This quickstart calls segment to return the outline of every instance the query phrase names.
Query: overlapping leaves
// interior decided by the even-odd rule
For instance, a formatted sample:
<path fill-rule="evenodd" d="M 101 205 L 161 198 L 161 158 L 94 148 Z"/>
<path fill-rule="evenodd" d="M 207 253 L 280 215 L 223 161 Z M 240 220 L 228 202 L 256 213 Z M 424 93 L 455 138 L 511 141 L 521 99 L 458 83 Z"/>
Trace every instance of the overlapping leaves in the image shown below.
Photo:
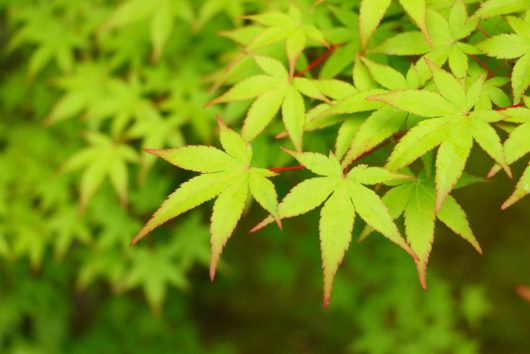
<path fill-rule="evenodd" d="M 454 197 L 448 196 L 437 212 L 435 198 L 436 192 L 433 180 L 422 173 L 416 178 L 407 180 L 397 181 L 396 186 L 389 190 L 382 198 L 383 202 L 387 206 L 392 217 L 396 219 L 402 215 L 404 216 L 406 238 L 411 248 L 418 257 L 416 261 L 418 272 L 418 276 L 423 288 L 427 288 L 427 266 L 435 235 L 435 223 L 436 219 L 444 223 L 447 227 L 467 241 L 482 255 L 482 250 L 471 229 L 465 213 Z M 367 226 L 361 235 L 361 240 L 368 236 L 372 229 Z"/>
<path fill-rule="evenodd" d="M 436 161 L 436 210 L 440 209 L 443 203 L 463 172 L 474 141 L 496 162 L 500 165 L 511 175 L 510 169 L 506 162 L 500 137 L 490 124 L 504 119 L 502 112 L 487 110 L 472 110 L 479 98 L 483 87 L 483 78 L 479 78 L 465 89 L 455 77 L 429 62 L 433 75 L 434 82 L 439 93 L 423 90 L 401 90 L 370 97 L 369 99 L 384 102 L 399 109 L 426 118 L 410 130 L 397 145 L 388 159 L 387 167 L 392 170 L 398 170 L 408 165 L 434 148 L 439 146 Z"/>
<path fill-rule="evenodd" d="M 136 236 L 132 242 L 134 244 L 162 224 L 212 199 L 217 198 L 214 204 L 211 220 L 211 244 L 210 277 L 214 278 L 218 262 L 223 248 L 233 232 L 244 210 L 249 194 L 266 210 L 278 219 L 278 206 L 275 188 L 268 178 L 276 174 L 265 169 L 251 167 L 252 150 L 248 142 L 228 127 L 218 118 L 220 129 L 220 140 L 224 151 L 210 146 L 188 146 L 172 149 L 146 149 L 146 151 L 162 158 L 172 164 L 184 169 L 202 173 L 184 183 L 172 193 Z"/>
<path fill-rule="evenodd" d="M 515 33 L 509 34 L 500 34 L 490 38 L 479 44 L 478 47 L 489 56 L 495 57 L 501 59 L 518 59 L 516 63 L 513 67 L 511 78 L 514 99 L 516 104 L 520 101 L 526 89 L 530 86 L 530 21 L 528 15 L 525 20 L 514 16 L 510 16 L 506 19 Z"/>
<path fill-rule="evenodd" d="M 359 165 L 344 174 L 340 164 L 336 157 L 332 155 L 328 157 L 315 153 L 299 153 L 288 151 L 292 155 L 307 168 L 319 176 L 304 181 L 295 186 L 285 197 L 278 206 L 278 217 L 283 218 L 289 218 L 306 213 L 322 205 L 319 224 L 322 261 L 322 266 L 324 274 L 324 302 L 327 306 L 331 295 L 333 279 L 351 241 L 353 227 L 356 214 L 369 225 L 416 258 L 414 253 L 403 239 L 388 210 L 375 192 L 366 186 L 409 177 L 390 172 L 382 168 Z M 256 231 L 273 221 L 273 217 L 268 217 L 252 230 Z"/>

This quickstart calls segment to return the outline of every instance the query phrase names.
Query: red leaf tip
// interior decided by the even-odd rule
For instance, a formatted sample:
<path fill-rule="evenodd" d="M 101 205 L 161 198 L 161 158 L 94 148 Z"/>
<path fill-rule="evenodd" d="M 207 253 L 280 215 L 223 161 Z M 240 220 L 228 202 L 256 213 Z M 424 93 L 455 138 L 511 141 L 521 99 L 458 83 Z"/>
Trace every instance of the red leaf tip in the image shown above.
<path fill-rule="evenodd" d="M 281 218 L 277 217 L 279 218 L 276 218 L 276 223 L 280 231 L 281 230 L 283 229 L 283 226 Z"/>
<path fill-rule="evenodd" d="M 330 296 L 324 296 L 323 300 L 323 304 L 326 311 L 329 307 L 330 301 Z"/>
<path fill-rule="evenodd" d="M 226 128 L 226 125 L 218 113 L 217 115 L 216 113 L 215 118 L 220 129 L 221 128 Z"/>
<path fill-rule="evenodd" d="M 150 148 L 143 148 L 144 152 L 148 152 L 147 153 L 156 155 L 158 149 Z"/>

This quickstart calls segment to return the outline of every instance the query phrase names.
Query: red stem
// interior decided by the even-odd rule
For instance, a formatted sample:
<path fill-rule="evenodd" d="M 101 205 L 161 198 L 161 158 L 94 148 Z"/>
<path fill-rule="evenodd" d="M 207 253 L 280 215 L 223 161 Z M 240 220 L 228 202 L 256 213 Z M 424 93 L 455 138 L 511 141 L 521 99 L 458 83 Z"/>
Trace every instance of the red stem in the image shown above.
<path fill-rule="evenodd" d="M 481 25 L 479 24 L 477 27 L 477 28 L 486 38 L 490 38 L 491 37 L 489 33 L 483 29 Z"/>
<path fill-rule="evenodd" d="M 494 76 L 495 74 L 489 69 L 487 65 L 477 58 L 475 55 L 471 54 L 469 56 L 483 68 L 487 71 L 488 75 L 487 78 L 490 78 Z"/>
<path fill-rule="evenodd" d="M 340 43 L 338 44 L 332 44 L 326 52 L 319 57 L 317 58 L 313 61 L 305 68 L 301 71 L 296 74 L 295 77 L 299 77 L 311 70 L 319 64 L 328 58 L 337 48 L 341 47 L 345 43 Z"/>
<path fill-rule="evenodd" d="M 518 103 L 520 104 L 516 104 L 509 106 L 496 109 L 496 111 L 503 111 L 508 109 L 521 107 L 525 105 L 522 103 Z"/>
<path fill-rule="evenodd" d="M 407 132 L 406 130 L 401 132 L 397 133 L 392 136 L 392 139 L 388 139 L 369 150 L 360 155 L 349 164 L 346 168 L 347 171 L 349 165 L 353 163 L 357 162 L 365 157 L 366 157 L 378 150 L 387 145 L 392 141 L 396 142 L 400 140 Z M 302 164 L 297 166 L 293 166 L 274 168 L 269 168 L 270 171 L 276 172 L 290 170 L 296 170 L 306 168 Z M 523 102 L 509 106 L 496 109 L 496 111 L 502 111 L 510 109 L 524 106 Z"/>
<path fill-rule="evenodd" d="M 297 165 L 299 166 L 289 166 L 285 167 L 269 168 L 268 170 L 273 172 L 277 172 L 291 170 L 305 169 L 305 166 L 301 165 Z"/>

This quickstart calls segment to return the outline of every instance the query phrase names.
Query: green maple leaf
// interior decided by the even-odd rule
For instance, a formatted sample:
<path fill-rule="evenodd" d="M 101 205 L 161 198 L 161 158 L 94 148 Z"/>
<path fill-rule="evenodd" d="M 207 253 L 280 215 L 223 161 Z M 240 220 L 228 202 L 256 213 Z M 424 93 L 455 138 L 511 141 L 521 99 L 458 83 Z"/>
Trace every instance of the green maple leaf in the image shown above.
<path fill-rule="evenodd" d="M 131 265 L 124 279 L 124 284 L 126 288 L 141 286 L 150 305 L 158 313 L 165 297 L 168 284 L 184 290 L 188 285 L 186 279 L 184 269 L 179 267 L 171 248 L 159 247 L 153 250 L 142 248 L 131 254 Z"/>
<path fill-rule="evenodd" d="M 330 46 L 319 29 L 307 20 L 303 15 L 299 8 L 291 4 L 287 13 L 277 12 L 269 12 L 255 15 L 247 16 L 251 20 L 267 27 L 256 36 L 253 39 L 247 46 L 246 50 L 252 52 L 256 50 L 281 41 L 285 41 L 285 47 L 289 63 L 289 75 L 292 79 L 294 73 L 296 61 L 304 49 L 309 38 L 310 39 L 321 45 Z"/>
<path fill-rule="evenodd" d="M 227 14 L 231 20 L 237 24 L 240 24 L 242 16 L 244 15 L 245 10 L 244 6 L 246 2 L 249 2 L 249 0 L 206 0 L 201 6 L 197 14 L 197 19 L 195 23 L 194 23 L 196 27 L 200 29 L 202 27 L 209 21 L 217 15 L 223 12 Z"/>
<path fill-rule="evenodd" d="M 409 177 L 390 172 L 382 168 L 358 165 L 345 175 L 338 159 L 333 154 L 329 157 L 316 153 L 299 153 L 289 150 L 285 150 L 294 157 L 308 169 L 319 176 L 304 181 L 293 187 L 281 202 L 278 207 L 280 218 L 289 218 L 303 214 L 322 205 L 319 223 L 322 260 L 322 265 L 324 276 L 324 302 L 327 307 L 330 299 L 334 277 L 350 243 L 356 213 L 368 224 L 392 241 L 401 247 L 414 257 L 417 257 L 401 236 L 387 209 L 377 194 L 366 186 L 385 182 L 396 179 Z M 273 217 L 268 217 L 255 227 L 252 232 L 256 231 L 274 221 Z"/>
<path fill-rule="evenodd" d="M 483 19 L 499 16 L 522 11 L 530 9 L 530 0 L 487 0 L 489 1 L 482 2 L 480 7 L 474 15 Z"/>
<path fill-rule="evenodd" d="M 88 256 L 84 258 L 77 276 L 76 287 L 82 290 L 85 289 L 97 279 L 100 277 L 112 285 L 114 291 L 119 291 L 123 289 L 123 281 L 126 274 L 126 264 L 123 260 L 123 252 L 114 248 L 105 250 L 96 249 L 89 253 Z"/>
<path fill-rule="evenodd" d="M 358 14 L 345 8 L 330 6 L 330 9 L 341 26 L 334 27 L 324 30 L 325 37 L 334 43 L 344 43 L 344 45 L 337 47 L 324 62 L 318 74 L 320 78 L 331 78 L 335 77 L 341 73 L 350 65 L 360 49 L 360 42 L 358 30 Z"/>
<path fill-rule="evenodd" d="M 398 109 L 426 118 L 410 130 L 396 146 L 388 160 L 387 167 L 391 170 L 398 170 L 408 165 L 435 147 L 439 146 L 436 162 L 436 210 L 440 209 L 444 201 L 462 174 L 474 141 L 511 176 L 511 171 L 506 161 L 502 145 L 499 137 L 490 123 L 501 121 L 505 116 L 500 112 L 489 110 L 472 110 L 479 98 L 483 88 L 483 77 L 477 80 L 465 90 L 459 81 L 452 75 L 428 62 L 432 72 L 434 83 L 440 94 L 431 91 L 401 90 L 371 97 L 367 99 L 384 102 Z"/>
<path fill-rule="evenodd" d="M 128 175 L 127 162 L 132 162 L 137 160 L 137 154 L 131 147 L 125 144 L 117 143 L 106 136 L 99 133 L 91 132 L 85 137 L 91 146 L 83 149 L 70 158 L 62 167 L 62 171 L 67 172 L 75 170 L 84 169 L 80 185 L 80 210 L 83 211 L 89 201 L 102 184 L 106 177 L 109 177 L 123 205 L 127 205 Z"/>
<path fill-rule="evenodd" d="M 424 289 L 428 288 L 426 279 L 428 262 L 435 236 L 434 231 L 436 218 L 445 224 L 448 228 L 468 242 L 482 255 L 482 250 L 471 229 L 464 211 L 455 199 L 451 196 L 447 197 L 438 212 L 435 209 L 435 199 L 436 191 L 433 179 L 426 177 L 425 173 L 421 173 L 417 178 L 397 181 L 397 185 L 386 193 L 382 199 L 389 210 L 392 218 L 397 219 L 400 215 L 404 215 L 406 236 L 411 248 L 418 257 L 416 261 L 419 281 Z M 367 226 L 360 236 L 360 240 L 364 240 L 374 229 Z"/>
<path fill-rule="evenodd" d="M 291 78 L 281 62 L 268 57 L 254 56 L 254 59 L 265 75 L 254 75 L 238 83 L 222 95 L 211 101 L 207 105 L 250 99 L 256 97 L 249 109 L 242 128 L 242 136 L 249 141 L 256 138 L 270 123 L 280 109 L 284 125 L 288 134 L 296 149 L 301 151 L 304 131 L 306 127 L 306 109 L 302 94 L 308 97 L 327 101 L 327 97 L 345 94 L 336 91 L 349 91 L 349 87 L 344 88 L 344 84 L 337 80 L 314 80 L 306 78 Z"/>
<path fill-rule="evenodd" d="M 512 16 L 506 17 L 515 34 L 501 34 L 487 39 L 476 46 L 489 56 L 495 57 L 501 59 L 514 59 L 519 58 L 513 68 L 511 76 L 511 80 L 514 98 L 514 103 L 519 103 L 525 91 L 530 85 L 530 21 L 527 16 L 525 20 Z"/>
<path fill-rule="evenodd" d="M 430 34 L 431 41 L 430 45 L 426 42 L 418 32 L 406 32 L 390 38 L 370 51 L 392 55 L 421 55 L 425 54 L 425 57 L 440 66 L 449 60 L 449 66 L 454 75 L 458 77 L 465 77 L 468 70 L 468 55 L 477 54 L 480 52 L 475 47 L 462 41 L 473 32 L 478 23 L 478 18 L 472 17 L 468 17 L 466 8 L 463 1 L 455 1 L 450 11 L 448 19 L 432 9 L 428 9 L 426 15 L 426 22 L 428 30 Z M 424 61 L 420 60 L 417 68 L 422 82 L 426 81 L 430 77 L 430 72 Z"/>
<path fill-rule="evenodd" d="M 514 163 L 522 158 L 530 152 L 530 139 L 528 138 L 530 135 L 530 109 L 526 108 L 513 108 L 506 112 L 509 116 L 508 120 L 512 122 L 522 123 L 513 129 L 504 143 L 504 147 L 507 163 L 511 164 Z M 516 186 L 514 191 L 510 197 L 502 204 L 501 209 L 506 209 L 530 193 L 530 163 L 525 169 Z M 500 166 L 495 165 L 488 175 L 490 177 L 497 173 L 500 169 Z"/>
<path fill-rule="evenodd" d="M 93 104 L 105 98 L 106 90 L 105 88 L 110 76 L 106 67 L 97 63 L 85 63 L 78 66 L 73 73 L 55 80 L 56 86 L 67 92 L 56 102 L 46 120 L 46 124 L 51 124 L 71 118 L 84 112 L 90 108 Z"/>
<path fill-rule="evenodd" d="M 88 45 L 88 35 L 87 30 L 93 30 L 90 27 L 90 21 L 86 21 L 89 26 L 83 26 L 82 30 L 72 30 L 71 24 L 68 23 L 65 17 L 59 17 L 54 11 L 53 7 L 46 3 L 41 4 L 34 4 L 27 6 L 22 6 L 13 11 L 14 19 L 20 25 L 19 29 L 12 37 L 8 45 L 8 49 L 12 50 L 20 47 L 25 44 L 31 44 L 36 45 L 36 49 L 29 60 L 29 76 L 33 77 L 53 60 L 63 72 L 69 72 L 74 68 L 75 56 L 75 51 L 86 49 Z"/>
<path fill-rule="evenodd" d="M 369 40 L 378 26 L 391 3 L 391 0 L 363 0 L 360 5 L 359 14 L 359 30 L 361 50 L 364 50 L 367 46 Z M 431 42 L 430 34 L 427 25 L 427 17 L 426 19 L 427 8 L 425 0 L 399 0 L 399 2 L 406 12 L 420 29 L 427 42 Z M 415 33 L 415 32 L 402 33 L 403 38 L 408 35 Z M 419 39 L 422 39 L 421 34 L 420 35 Z M 426 41 L 421 41 L 418 43 L 425 42 Z"/>
<path fill-rule="evenodd" d="M 391 107 L 385 106 L 380 106 L 360 125 L 348 144 L 347 151 L 342 162 L 343 166 L 346 166 L 363 154 L 371 149 L 403 128 L 408 115 L 407 113 Z M 357 67 L 363 65 L 376 83 L 384 89 L 389 90 L 413 89 L 417 88 L 418 81 L 415 66 L 411 66 L 406 77 L 396 70 L 390 67 L 362 58 L 360 62 L 356 63 Z M 369 93 L 374 91 L 367 91 Z"/>
<path fill-rule="evenodd" d="M 58 260 L 62 260 L 71 246 L 76 241 L 87 245 L 92 239 L 89 229 L 85 222 L 77 216 L 75 208 L 66 207 L 59 210 L 51 215 L 47 224 L 47 229 L 50 234 L 54 235 L 54 245 L 55 256 Z"/>
<path fill-rule="evenodd" d="M 494 77 L 485 81 L 482 93 L 476 106 L 476 109 L 483 109 L 488 110 L 492 109 L 493 104 L 494 105 L 500 108 L 507 107 L 511 105 L 511 99 L 504 91 L 501 87 L 509 82 L 509 78 L 501 77 Z"/>
<path fill-rule="evenodd" d="M 358 90 L 352 89 L 350 94 L 340 97 L 330 104 L 314 118 L 314 122 L 325 120 L 330 116 L 349 114 L 354 114 L 353 118 L 346 116 L 337 136 L 336 145 L 336 156 L 343 159 L 341 164 L 345 167 L 362 155 L 396 133 L 404 127 L 408 114 L 392 107 L 382 105 L 378 102 L 365 100 L 370 96 L 384 93 L 389 90 L 406 89 L 418 89 L 419 79 L 415 65 L 411 66 L 405 76 L 398 71 L 388 66 L 377 63 L 362 57 L 358 57 L 355 62 L 353 74 L 353 79 Z M 355 114 L 373 111 L 367 118 L 362 116 L 356 119 Z"/>
<path fill-rule="evenodd" d="M 208 201 L 217 197 L 213 207 L 210 230 L 211 239 L 210 275 L 213 280 L 222 249 L 232 234 L 244 210 L 249 192 L 259 204 L 279 221 L 277 197 L 274 186 L 268 178 L 276 174 L 266 169 L 251 167 L 252 151 L 251 146 L 239 135 L 230 129 L 218 118 L 220 129 L 220 138 L 224 151 L 208 146 L 188 146 L 172 149 L 147 149 L 146 151 L 158 156 L 179 167 L 188 170 L 203 173 L 180 185 L 178 189 L 173 192 L 135 237 L 130 244 L 134 244 L 160 225 Z"/>
<path fill-rule="evenodd" d="M 115 9 L 108 19 L 101 27 L 99 31 L 107 31 L 111 29 L 124 27 L 145 20 L 149 20 L 150 32 L 150 36 L 153 47 L 153 52 L 152 57 L 155 62 L 159 60 L 165 46 L 174 28 L 175 19 L 179 18 L 187 22 L 191 23 L 194 18 L 193 10 L 189 2 L 182 0 L 155 0 L 151 1 L 137 0 L 128 0 Z"/>
<path fill-rule="evenodd" d="M 142 148 L 151 147 L 180 146 L 184 145 L 185 141 L 182 133 L 179 128 L 185 123 L 184 119 L 179 116 L 162 117 L 160 113 L 153 109 L 148 109 L 141 119 L 137 119 L 127 132 L 127 136 L 134 139 L 141 139 Z M 141 170 L 139 179 L 143 181 L 148 171 L 154 162 L 156 157 L 150 155 L 142 155 L 140 161 Z"/>

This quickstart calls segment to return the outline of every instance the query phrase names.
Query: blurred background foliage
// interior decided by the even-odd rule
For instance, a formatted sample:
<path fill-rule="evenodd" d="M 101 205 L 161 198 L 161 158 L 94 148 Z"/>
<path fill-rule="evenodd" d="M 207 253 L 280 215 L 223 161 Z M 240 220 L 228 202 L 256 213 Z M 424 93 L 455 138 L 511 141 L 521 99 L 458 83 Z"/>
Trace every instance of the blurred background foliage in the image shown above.
<path fill-rule="evenodd" d="M 316 212 L 285 223 L 282 233 L 272 228 L 246 238 L 247 230 L 264 216 L 252 205 L 224 255 L 218 279 L 210 284 L 206 267 L 209 257 L 208 208 L 202 208 L 160 229 L 133 249 L 127 244 L 168 193 L 190 176 L 141 152 L 142 147 L 160 148 L 202 143 L 217 144 L 214 114 L 219 113 L 228 124 L 240 123 L 248 102 L 205 108 L 204 104 L 218 93 L 215 89 L 256 69 L 243 62 L 227 76 L 224 68 L 240 53 L 242 45 L 259 30 L 252 26 L 229 32 L 246 21 L 242 16 L 274 8 L 285 11 L 288 2 L 247 0 L 126 0 L 0 0 L 1 83 L 0 95 L 0 353 L 10 353 L 382 353 L 530 353 L 530 305 L 515 295 L 513 287 L 530 280 L 529 198 L 502 214 L 497 208 L 513 187 L 502 178 L 457 191 L 486 254 L 481 258 L 443 228 L 431 258 L 429 291 L 420 290 L 413 265 L 405 254 L 379 237 L 352 246 L 335 283 L 334 299 L 327 311 L 321 305 L 321 276 Z M 312 17 L 328 38 L 354 43 L 334 53 L 322 68 L 323 77 L 351 71 L 349 51 L 355 51 L 355 27 L 347 16 L 359 2 L 326 1 L 324 5 L 298 0 L 301 11 L 315 11 Z M 252 146 L 261 167 L 282 166 L 287 158 L 278 153 L 281 141 L 261 136 Z M 333 143 L 334 134 L 325 130 L 306 134 L 306 144 L 314 151 L 324 150 Z M 275 182 L 281 196 L 307 172 L 290 170 Z M 300 70 L 326 48 L 309 48 L 298 62 Z M 488 167 L 475 157 L 469 164 L 484 174 Z M 278 44 L 262 50 L 281 56 L 284 49 Z M 385 155 L 375 154 L 369 158 L 377 161 Z"/>

